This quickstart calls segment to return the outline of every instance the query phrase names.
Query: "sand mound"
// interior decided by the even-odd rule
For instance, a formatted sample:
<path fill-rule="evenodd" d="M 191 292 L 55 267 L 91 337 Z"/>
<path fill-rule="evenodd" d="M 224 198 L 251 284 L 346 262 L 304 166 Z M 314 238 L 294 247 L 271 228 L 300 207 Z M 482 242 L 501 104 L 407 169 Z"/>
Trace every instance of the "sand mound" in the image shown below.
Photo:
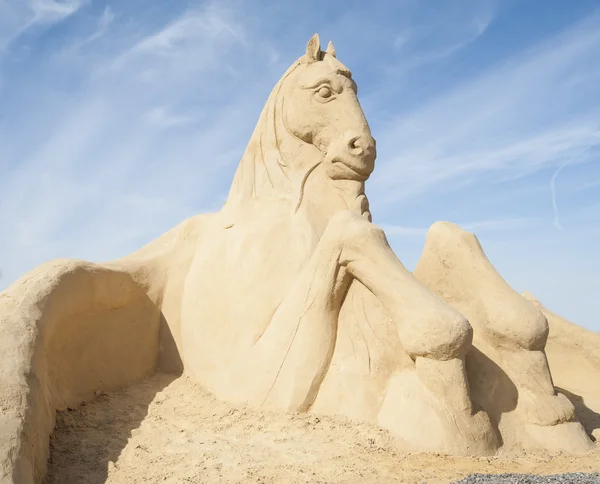
<path fill-rule="evenodd" d="M 579 455 L 502 451 L 494 457 L 466 458 L 400 452 L 389 432 L 375 426 L 345 418 L 306 414 L 286 414 L 254 410 L 220 401 L 189 378 L 158 374 L 119 392 L 98 395 L 93 402 L 60 412 L 51 442 L 51 455 L 46 483 L 116 483 L 159 482 L 163 483 L 200 482 L 386 482 L 450 482 L 475 473 L 527 473 L 548 475 L 569 472 L 600 472 L 600 442 L 591 452 Z M 526 295 L 545 313 L 550 327 L 547 352 L 556 387 L 575 405 L 577 417 L 593 440 L 600 441 L 600 358 L 597 353 L 600 343 L 600 334 L 583 329 L 549 311 L 530 295 Z"/>
<path fill-rule="evenodd" d="M 533 302 L 542 312 L 549 322 L 549 337 L 545 348 L 553 378 L 554 384 L 558 390 L 569 398 L 576 408 L 577 417 L 593 440 L 600 441 L 600 333 L 587 330 L 550 311 L 529 293 L 525 293 L 524 297 Z"/>
<path fill-rule="evenodd" d="M 428 454 L 408 454 L 397 451 L 388 432 L 373 426 L 343 418 L 263 412 L 233 406 L 218 400 L 187 378 L 160 374 L 120 392 L 100 395 L 93 403 L 59 413 L 51 444 L 51 455 L 46 483 L 107 483 L 258 482 L 382 482 L 449 482 L 473 473 L 527 473 L 550 474 L 579 471 L 588 472 L 600 470 L 600 444 L 591 452 L 580 456 L 539 454 L 501 454 L 487 458 L 459 458 Z M 588 408 L 588 426 L 600 427 L 600 416 Z"/>

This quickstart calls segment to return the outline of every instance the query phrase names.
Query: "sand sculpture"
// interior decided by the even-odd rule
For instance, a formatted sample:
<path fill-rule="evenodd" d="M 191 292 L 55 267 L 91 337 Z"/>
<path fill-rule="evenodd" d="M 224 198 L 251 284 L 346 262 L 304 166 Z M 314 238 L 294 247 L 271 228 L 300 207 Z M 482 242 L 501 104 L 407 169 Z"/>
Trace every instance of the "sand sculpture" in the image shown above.
<path fill-rule="evenodd" d="M 581 451 L 593 445 L 575 416 L 572 404 L 555 390 L 544 350 L 548 334 L 548 322 L 536 306 L 510 288 L 489 262 L 475 236 L 450 223 L 436 223 L 430 228 L 421 260 L 411 275 L 390 248 L 383 231 L 372 223 L 364 184 L 374 168 L 376 145 L 357 99 L 357 89 L 350 72 L 337 58 L 331 42 L 324 53 L 315 34 L 308 43 L 305 54 L 288 69 L 270 95 L 236 173 L 227 201 L 221 212 L 193 217 L 128 257 L 102 265 L 73 260 L 51 261 L 24 276 L 0 295 L 0 470 L 6 482 L 29 483 L 43 478 L 56 410 L 93 398 L 95 393 L 126 385 L 157 371 L 184 371 L 223 400 L 282 411 L 336 414 L 371 422 L 390 430 L 404 449 L 466 455 L 493 453 L 503 445 Z"/>

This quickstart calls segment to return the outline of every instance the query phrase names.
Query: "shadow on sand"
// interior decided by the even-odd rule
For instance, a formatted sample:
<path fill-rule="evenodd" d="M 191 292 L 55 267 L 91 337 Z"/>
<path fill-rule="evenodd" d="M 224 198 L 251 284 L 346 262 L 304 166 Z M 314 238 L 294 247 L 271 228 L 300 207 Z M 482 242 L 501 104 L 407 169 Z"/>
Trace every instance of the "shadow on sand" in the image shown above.
<path fill-rule="evenodd" d="M 109 463 L 116 461 L 127 444 L 133 430 L 138 428 L 147 415 L 149 406 L 157 394 L 182 374 L 183 366 L 173 336 L 163 315 L 161 314 L 159 335 L 160 353 L 157 374 L 122 390 L 100 395 L 91 402 L 83 403 L 77 408 L 70 408 L 56 413 L 56 427 L 50 439 L 50 455 L 44 484 L 98 484 L 105 483 L 108 477 Z"/>
<path fill-rule="evenodd" d="M 498 430 L 498 426 L 503 414 L 512 411 L 516 408 L 518 397 L 517 388 L 502 368 L 477 348 L 473 346 L 469 351 L 466 358 L 466 366 L 472 398 L 476 408 L 481 408 L 488 414 L 495 430 L 498 443 L 503 444 L 502 436 Z"/>
<path fill-rule="evenodd" d="M 592 432 L 600 427 L 600 414 L 586 406 L 582 397 L 559 387 L 556 387 L 557 392 L 561 393 L 567 397 L 575 407 L 576 417 L 583 426 L 586 432 L 593 442 L 597 439 L 593 438 Z"/>
<path fill-rule="evenodd" d="M 133 430 L 139 427 L 148 413 L 148 407 L 157 394 L 179 376 L 179 375 L 159 373 L 128 388 L 108 394 L 101 394 L 93 401 L 79 407 L 57 412 L 56 425 L 50 441 L 50 454 L 45 484 L 84 484 L 98 484 L 105 483 L 108 477 L 109 463 L 116 461 L 128 442 Z"/>

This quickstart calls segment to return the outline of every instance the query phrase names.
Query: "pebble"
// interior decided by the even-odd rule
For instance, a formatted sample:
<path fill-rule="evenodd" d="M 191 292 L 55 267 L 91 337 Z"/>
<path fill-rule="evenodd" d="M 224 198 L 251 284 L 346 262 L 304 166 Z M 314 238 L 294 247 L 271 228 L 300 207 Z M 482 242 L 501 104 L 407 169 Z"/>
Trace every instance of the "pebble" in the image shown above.
<path fill-rule="evenodd" d="M 475 474 L 468 476 L 461 480 L 455 482 L 455 484 L 488 484 L 557 484 L 561 483 L 588 484 L 600 484 L 600 473 L 565 473 L 567 474 L 547 475 L 513 474 Z"/>

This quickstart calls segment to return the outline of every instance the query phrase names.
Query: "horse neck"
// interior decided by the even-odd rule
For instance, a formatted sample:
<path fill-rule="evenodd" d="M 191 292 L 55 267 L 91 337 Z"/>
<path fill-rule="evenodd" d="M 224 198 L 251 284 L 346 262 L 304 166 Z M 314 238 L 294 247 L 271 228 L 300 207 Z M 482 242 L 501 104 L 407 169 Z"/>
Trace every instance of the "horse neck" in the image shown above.
<path fill-rule="evenodd" d="M 318 233 L 322 233 L 331 217 L 341 211 L 347 210 L 361 214 L 368 211 L 368 201 L 365 194 L 364 182 L 352 180 L 332 180 L 326 173 L 325 166 L 318 166 L 307 180 L 302 201 L 299 208 L 299 212 L 303 212 Z"/>

